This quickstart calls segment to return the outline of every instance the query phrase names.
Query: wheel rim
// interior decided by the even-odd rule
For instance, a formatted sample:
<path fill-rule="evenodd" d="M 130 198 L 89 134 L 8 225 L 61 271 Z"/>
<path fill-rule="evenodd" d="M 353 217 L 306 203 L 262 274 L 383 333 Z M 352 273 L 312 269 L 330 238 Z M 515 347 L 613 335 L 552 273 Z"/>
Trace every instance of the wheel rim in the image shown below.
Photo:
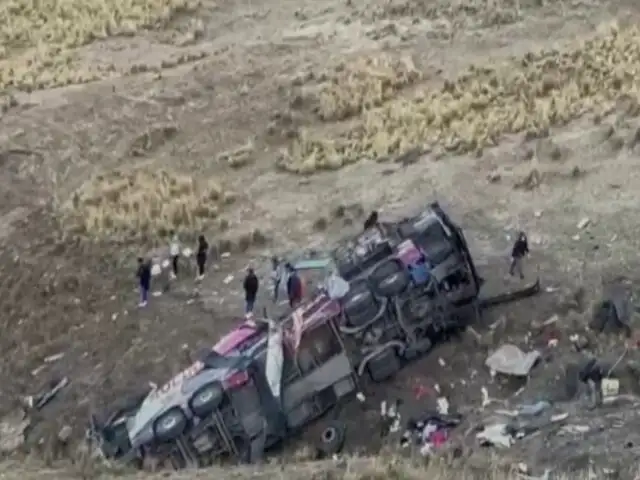
<path fill-rule="evenodd" d="M 209 389 L 204 391 L 199 394 L 197 399 L 199 404 L 203 404 L 208 402 L 209 401 L 213 398 L 213 393 L 211 389 Z"/>
<path fill-rule="evenodd" d="M 178 421 L 175 415 L 171 415 L 166 417 L 161 421 L 159 426 L 161 430 L 166 431 L 170 430 L 175 427 L 178 423 Z"/>
<path fill-rule="evenodd" d="M 334 440 L 336 436 L 336 432 L 335 428 L 331 427 L 332 428 L 328 428 L 323 431 L 322 438 L 323 442 L 328 443 Z"/>

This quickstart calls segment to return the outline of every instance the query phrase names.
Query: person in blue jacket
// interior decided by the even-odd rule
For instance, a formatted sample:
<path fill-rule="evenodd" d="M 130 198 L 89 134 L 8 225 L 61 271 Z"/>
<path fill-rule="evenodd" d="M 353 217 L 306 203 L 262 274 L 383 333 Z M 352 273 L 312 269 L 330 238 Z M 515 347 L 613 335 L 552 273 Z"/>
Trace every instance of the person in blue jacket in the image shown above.
<path fill-rule="evenodd" d="M 430 272 L 431 268 L 424 254 L 420 257 L 413 265 L 410 265 L 409 270 L 413 281 L 415 285 L 422 286 L 428 284 L 431 278 Z"/>

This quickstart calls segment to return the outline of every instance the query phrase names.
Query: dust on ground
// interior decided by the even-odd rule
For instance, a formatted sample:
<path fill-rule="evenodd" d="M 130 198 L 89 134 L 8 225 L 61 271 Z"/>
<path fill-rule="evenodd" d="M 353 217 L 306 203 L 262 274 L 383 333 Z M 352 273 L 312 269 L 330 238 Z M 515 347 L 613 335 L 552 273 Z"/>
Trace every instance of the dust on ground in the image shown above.
<path fill-rule="evenodd" d="M 446 385 L 451 404 L 468 411 L 480 404 L 479 388 L 486 385 L 494 397 L 508 397 L 514 392 L 494 382 L 481 365 L 489 349 L 507 340 L 522 345 L 533 324 L 560 312 L 559 346 L 547 352 L 548 361 L 534 373 L 528 397 L 553 396 L 553 386 L 570 354 L 569 335 L 583 330 L 590 305 L 609 276 L 634 277 L 638 224 L 633 213 L 640 176 L 632 142 L 639 122 L 617 110 L 598 120 L 588 117 L 552 131 L 547 139 L 523 139 L 522 135 L 507 136 L 481 156 L 428 154 L 409 164 L 367 161 L 306 177 L 285 174 L 275 169 L 280 150 L 297 127 L 339 129 L 344 125 L 320 125 L 311 111 L 289 117 L 292 83 L 303 71 L 322 71 L 350 56 L 375 54 L 412 55 L 417 68 L 429 74 L 419 82 L 436 85 L 472 64 L 484 65 L 534 50 L 558 48 L 594 35 L 598 24 L 617 18 L 622 24 L 636 18 L 630 5 L 586 1 L 558 4 L 498 2 L 493 9 L 480 2 L 434 3 L 404 2 L 280 2 L 256 4 L 245 2 L 204 7 L 196 44 L 169 48 L 151 33 L 131 39 L 103 40 L 78 50 L 82 62 L 111 62 L 129 66 L 142 60 L 164 62 L 161 73 L 144 71 L 83 86 L 15 95 L 17 102 L 1 116 L 3 202 L 0 233 L 2 274 L 1 410 L 11 411 L 20 397 L 38 391 L 55 378 L 68 375 L 73 383 L 35 421 L 34 440 L 56 434 L 61 424 L 71 425 L 79 437 L 89 413 L 132 393 L 147 381 L 161 381 L 186 363 L 191 352 L 211 344 L 234 323 L 241 310 L 240 282 L 247 263 L 262 266 L 271 253 L 295 254 L 309 247 L 321 249 L 360 224 L 334 213 L 356 204 L 355 212 L 376 208 L 388 215 L 438 198 L 464 227 L 482 272 L 498 289 L 513 285 L 503 278 L 512 235 L 520 229 L 528 232 L 533 251 L 527 274 L 538 271 L 544 284 L 555 291 L 493 313 L 477 329 L 483 334 L 496 319 L 503 318 L 504 330 L 485 346 L 449 343 L 402 372 L 393 383 L 366 392 L 371 400 L 357 418 L 376 416 L 379 400 L 398 396 L 411 405 L 414 383 Z M 218 254 L 230 249 L 231 256 L 214 255 L 207 278 L 196 287 L 192 270 L 143 310 L 136 309 L 134 269 L 136 256 L 164 244 L 154 232 L 128 239 L 88 241 L 59 227 L 58 210 L 84 182 L 98 174 L 123 168 L 170 169 L 220 184 L 234 196 L 220 206 L 219 216 L 201 224 Z M 373 439 L 373 429 L 348 429 L 349 449 L 374 452 L 384 441 Z M 621 340 L 595 338 L 596 351 L 616 355 L 624 348 Z M 579 286 L 585 290 L 586 303 L 566 313 L 566 298 Z M 166 125 L 176 126 L 170 139 L 150 135 L 139 152 L 140 137 Z M 238 164 L 224 154 L 250 144 L 251 150 Z M 559 459 L 541 446 L 539 460 L 553 464 Z M 548 349 L 544 336 L 533 336 L 528 345 Z M 594 441 L 603 443 L 612 430 L 606 426 Z M 50 364 L 44 359 L 62 351 L 65 357 Z M 532 170 L 527 151 L 535 150 L 537 163 Z M 174 55 L 192 55 L 186 60 L 171 64 Z M 633 449 L 610 450 L 625 458 Z M 577 225 L 585 217 L 591 221 L 585 230 Z"/>

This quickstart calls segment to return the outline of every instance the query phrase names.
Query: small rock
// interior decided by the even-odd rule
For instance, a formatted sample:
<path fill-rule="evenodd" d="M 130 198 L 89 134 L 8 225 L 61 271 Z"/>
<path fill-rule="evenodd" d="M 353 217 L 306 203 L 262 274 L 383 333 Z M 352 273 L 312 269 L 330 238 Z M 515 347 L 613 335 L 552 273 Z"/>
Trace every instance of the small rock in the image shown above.
<path fill-rule="evenodd" d="M 491 172 L 487 175 L 487 181 L 490 183 L 497 183 L 501 180 L 501 176 L 499 172 L 495 171 Z"/>
<path fill-rule="evenodd" d="M 534 213 L 534 217 L 536 218 L 540 218 L 541 217 L 543 212 L 541 211 L 535 211 Z"/>

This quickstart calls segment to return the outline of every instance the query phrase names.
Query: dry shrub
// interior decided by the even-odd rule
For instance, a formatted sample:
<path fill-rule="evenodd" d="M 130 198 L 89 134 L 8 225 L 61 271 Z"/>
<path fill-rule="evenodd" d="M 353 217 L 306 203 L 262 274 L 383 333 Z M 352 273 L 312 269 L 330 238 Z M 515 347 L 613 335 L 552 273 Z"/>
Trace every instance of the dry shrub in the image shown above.
<path fill-rule="evenodd" d="M 174 137 L 178 132 L 178 128 L 173 125 L 167 125 L 163 126 L 155 126 L 148 129 L 143 133 L 135 138 L 130 147 L 129 154 L 133 156 L 141 157 L 155 150 L 161 146 L 167 141 Z"/>
<path fill-rule="evenodd" d="M 448 0 L 438 0 L 427 2 L 419 0 L 389 0 L 381 4 L 367 5 L 363 8 L 362 15 L 373 20 L 400 19 L 404 17 L 425 18 L 431 20 L 440 20 L 444 18 L 450 22 L 455 23 L 458 28 L 465 26 L 474 27 L 485 27 L 511 24 L 521 19 L 528 10 L 541 7 L 545 0 L 495 0 L 487 1 L 465 0 L 452 1 Z"/>
<path fill-rule="evenodd" d="M 213 180 L 207 180 L 200 183 L 191 176 L 178 174 L 164 170 L 152 171 L 141 169 L 118 170 L 95 176 L 74 193 L 69 201 L 61 207 L 62 222 L 64 227 L 75 234 L 85 235 L 93 238 L 125 241 L 135 239 L 146 239 L 157 236 L 166 236 L 170 230 L 193 232 L 203 230 L 205 226 L 211 225 L 218 216 L 224 197 L 221 186 Z"/>
<path fill-rule="evenodd" d="M 78 0 L 34 2 L 30 0 L 8 0 L 0 3 L 0 90 L 11 87 L 30 90 L 83 82 L 105 77 L 111 73 L 108 68 L 102 71 L 80 72 L 71 67 L 73 49 L 97 40 L 120 35 L 131 35 L 142 29 L 164 27 L 177 14 L 195 10 L 199 5 L 199 0 Z"/>
<path fill-rule="evenodd" d="M 319 169 L 333 169 L 365 159 L 393 159 L 416 147 L 426 148 L 438 145 L 448 152 L 462 154 L 497 145 L 503 134 L 525 132 L 530 139 L 544 137 L 552 126 L 564 124 L 586 112 L 609 111 L 619 97 L 640 99 L 640 81 L 632 74 L 640 65 L 640 32 L 634 27 L 622 31 L 613 26 L 607 33 L 580 45 L 575 50 L 530 53 L 505 65 L 485 68 L 472 66 L 461 76 L 438 89 L 425 89 L 412 99 L 403 98 L 388 103 L 379 108 L 365 112 L 355 126 L 342 130 L 332 139 L 305 131 L 281 157 L 278 165 L 290 172 L 307 174 Z"/>
<path fill-rule="evenodd" d="M 364 111 L 381 105 L 395 96 L 397 92 L 419 80 L 421 75 L 410 57 L 405 57 L 398 59 L 388 55 L 362 57 L 339 65 L 329 72 L 320 77 L 324 79 L 311 95 L 315 112 L 322 121 L 338 121 L 360 114 Z"/>

